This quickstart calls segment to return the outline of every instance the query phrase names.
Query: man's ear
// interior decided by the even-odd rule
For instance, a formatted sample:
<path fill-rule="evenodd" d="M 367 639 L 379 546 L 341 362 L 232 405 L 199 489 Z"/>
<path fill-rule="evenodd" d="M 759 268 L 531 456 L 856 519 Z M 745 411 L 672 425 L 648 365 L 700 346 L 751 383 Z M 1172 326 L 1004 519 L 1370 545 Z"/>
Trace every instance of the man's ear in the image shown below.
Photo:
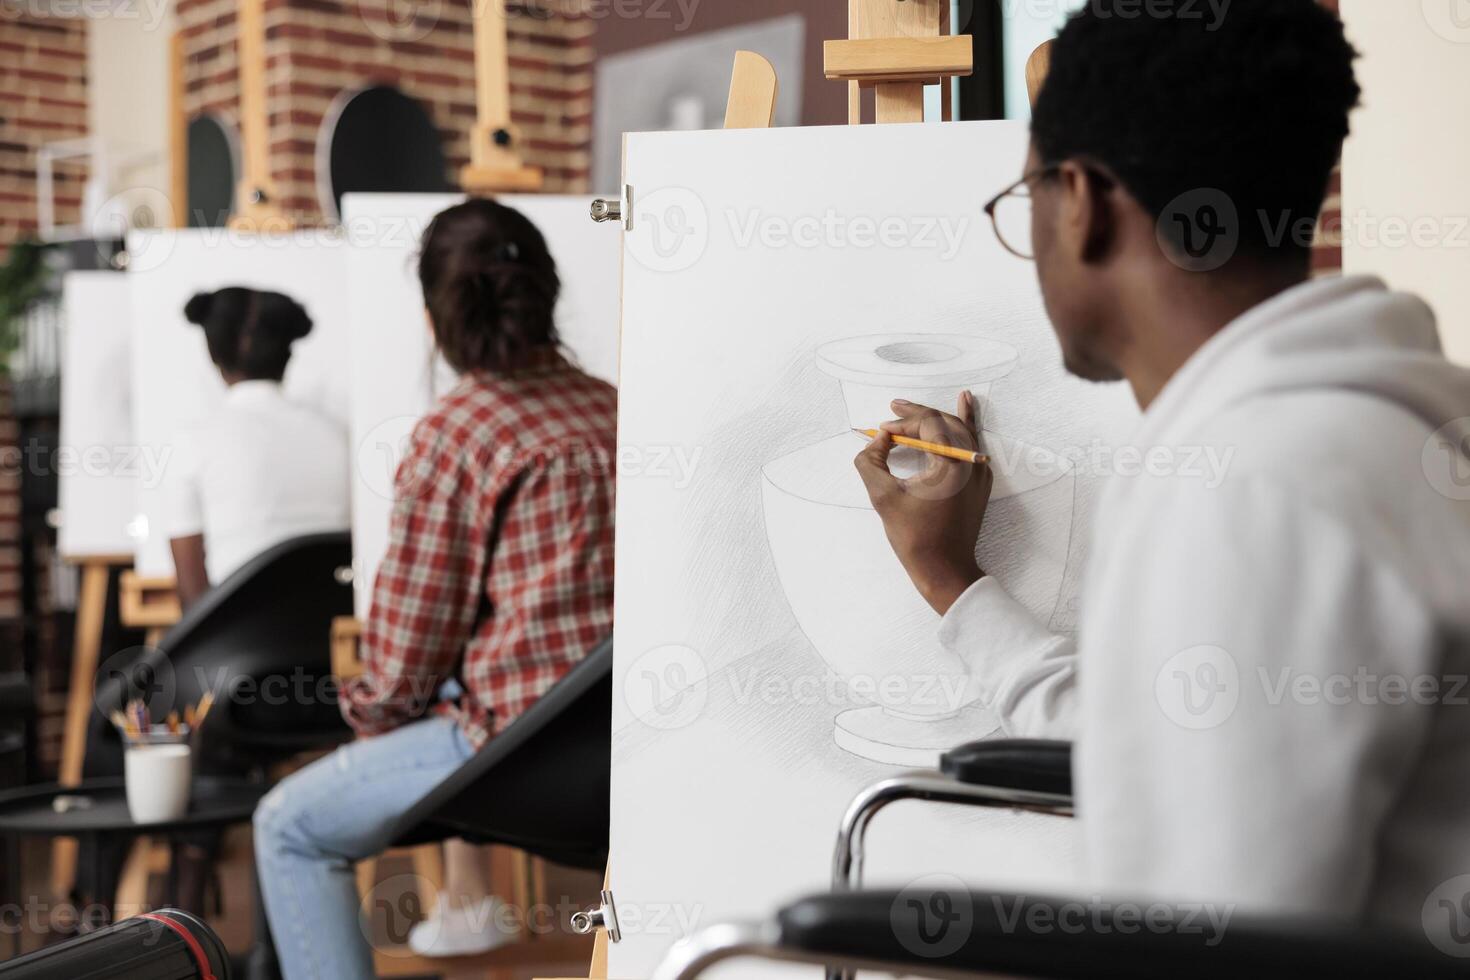
<path fill-rule="evenodd" d="M 1071 160 L 1060 165 L 1056 180 L 1060 193 L 1060 218 L 1059 237 L 1065 249 L 1082 263 L 1095 263 L 1107 254 L 1118 234 L 1116 210 L 1109 185 L 1090 169 Z"/>

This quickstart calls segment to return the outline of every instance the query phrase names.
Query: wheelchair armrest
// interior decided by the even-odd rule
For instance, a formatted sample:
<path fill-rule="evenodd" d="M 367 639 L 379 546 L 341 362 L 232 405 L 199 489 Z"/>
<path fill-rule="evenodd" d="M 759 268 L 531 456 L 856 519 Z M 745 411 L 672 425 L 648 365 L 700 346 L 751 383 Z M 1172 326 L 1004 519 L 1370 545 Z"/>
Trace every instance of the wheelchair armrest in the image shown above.
<path fill-rule="evenodd" d="M 948 751 L 941 757 L 940 770 L 949 777 L 967 784 L 999 787 L 1069 796 L 1073 795 L 1071 765 L 1072 747 L 1070 742 L 1020 739 L 999 739 L 972 742 Z"/>
<path fill-rule="evenodd" d="M 798 901 L 777 913 L 776 957 L 932 976 L 1104 977 L 1137 980 L 1233 980 L 1245 976 L 1286 977 L 1329 976 L 1359 980 L 1389 976 L 1463 979 L 1470 975 L 1465 962 L 1438 953 L 1421 937 L 1279 923 L 1248 922 L 1221 906 L 1028 897 L 998 893 L 912 887 L 904 890 L 825 894 Z"/>

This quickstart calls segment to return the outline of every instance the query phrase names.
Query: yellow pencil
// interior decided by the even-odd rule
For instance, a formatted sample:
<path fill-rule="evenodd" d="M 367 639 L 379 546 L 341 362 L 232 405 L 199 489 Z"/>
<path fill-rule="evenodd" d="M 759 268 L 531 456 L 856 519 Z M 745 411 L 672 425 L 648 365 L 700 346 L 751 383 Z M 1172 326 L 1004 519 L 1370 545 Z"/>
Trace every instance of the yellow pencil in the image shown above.
<path fill-rule="evenodd" d="M 897 444 L 939 456 L 979 465 L 989 463 L 989 457 L 982 453 L 892 434 L 889 437 Z M 880 430 L 868 429 L 854 429 L 853 431 L 870 439 L 876 438 Z"/>

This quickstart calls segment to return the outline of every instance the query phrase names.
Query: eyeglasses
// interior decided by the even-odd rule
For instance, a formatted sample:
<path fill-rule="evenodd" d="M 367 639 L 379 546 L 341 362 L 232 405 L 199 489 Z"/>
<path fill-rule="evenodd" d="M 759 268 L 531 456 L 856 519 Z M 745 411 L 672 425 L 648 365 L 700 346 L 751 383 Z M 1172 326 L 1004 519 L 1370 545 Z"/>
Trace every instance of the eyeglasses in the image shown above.
<path fill-rule="evenodd" d="M 1005 249 L 1020 258 L 1034 261 L 1035 255 L 1032 240 L 1032 203 L 1031 188 L 1033 183 L 1055 176 L 1061 169 L 1060 165 L 1050 165 L 1031 172 L 1003 191 L 985 205 L 984 211 L 991 218 L 997 238 Z"/>

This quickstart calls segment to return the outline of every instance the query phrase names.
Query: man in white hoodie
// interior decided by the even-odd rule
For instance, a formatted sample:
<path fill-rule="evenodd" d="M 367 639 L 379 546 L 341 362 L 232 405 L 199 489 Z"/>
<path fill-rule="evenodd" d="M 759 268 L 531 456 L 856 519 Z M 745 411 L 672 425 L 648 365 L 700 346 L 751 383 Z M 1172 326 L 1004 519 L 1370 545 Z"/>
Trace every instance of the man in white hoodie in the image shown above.
<path fill-rule="evenodd" d="M 883 433 L 856 460 L 897 553 L 925 598 L 942 614 L 942 642 L 972 665 L 1007 735 L 1075 739 L 1075 782 L 1089 883 L 1103 896 L 1232 903 L 1244 911 L 1426 928 L 1441 949 L 1470 952 L 1470 457 L 1470 374 L 1445 362 L 1430 309 L 1372 279 L 1310 279 L 1310 240 L 1359 92 L 1341 23 L 1311 0 L 1235 0 L 1218 25 L 1095 0 L 1064 28 L 1034 114 L 1031 158 L 1014 193 L 1032 199 L 1031 235 L 998 222 L 1006 246 L 1034 259 L 1067 367 L 1087 380 L 1127 379 L 1145 413 L 1134 443 L 1149 465 L 1137 476 L 1112 475 L 1098 509 L 1077 640 L 1053 636 L 977 566 L 973 550 L 991 485 L 989 469 L 933 458 L 926 473 L 901 482 L 886 467 L 891 438 Z M 900 402 L 886 432 L 976 447 L 969 400 L 955 416 Z M 1218 488 L 1174 470 L 1171 465 L 1210 449 L 1231 462 Z"/>

